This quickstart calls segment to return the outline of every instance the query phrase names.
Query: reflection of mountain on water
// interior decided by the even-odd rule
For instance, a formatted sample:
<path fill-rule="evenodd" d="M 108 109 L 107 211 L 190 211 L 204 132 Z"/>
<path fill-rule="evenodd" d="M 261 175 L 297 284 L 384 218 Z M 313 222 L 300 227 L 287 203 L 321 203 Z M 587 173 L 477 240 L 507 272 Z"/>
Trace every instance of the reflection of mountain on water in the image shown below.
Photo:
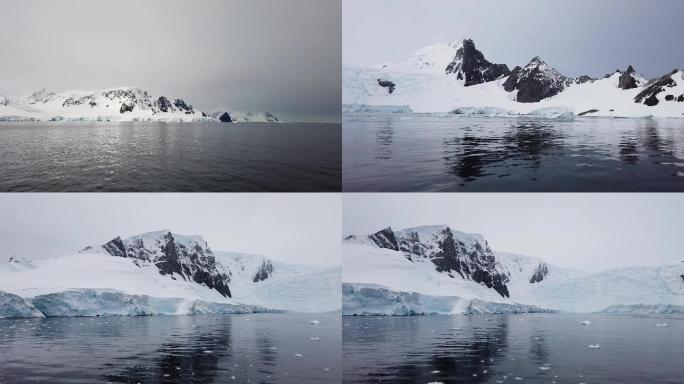
<path fill-rule="evenodd" d="M 486 326 L 474 326 L 481 323 L 482 319 L 478 317 L 471 323 L 471 318 L 465 318 L 461 328 L 436 332 L 434 328 L 444 324 L 444 316 L 418 318 L 404 317 L 385 318 L 378 322 L 372 318 L 361 318 L 350 320 L 355 322 L 354 327 L 345 327 L 343 338 L 345 343 L 361 342 L 384 350 L 376 352 L 383 355 L 384 359 L 375 370 L 365 374 L 362 382 L 422 383 L 433 382 L 455 382 L 474 383 L 485 382 L 490 378 L 480 374 L 486 370 L 498 359 L 503 357 L 508 346 L 508 318 L 504 316 L 491 317 Z M 362 358 L 364 356 L 350 356 L 345 353 L 345 361 Z M 359 383 L 359 378 L 348 379 Z M 358 351 L 358 345 L 353 347 Z"/>
<path fill-rule="evenodd" d="M 376 133 L 376 144 L 375 159 L 382 160 L 392 159 L 392 154 L 393 132 L 394 134 L 393 125 L 393 118 L 388 118 L 385 124 L 379 127 Z"/>
<path fill-rule="evenodd" d="M 466 127 L 460 132 L 453 132 L 457 136 L 448 137 L 443 140 L 444 148 L 444 161 L 448 173 L 455 175 L 468 182 L 484 176 L 488 176 L 494 173 L 494 168 L 505 162 L 500 166 L 512 167 L 523 166 L 536 171 L 541 165 L 543 156 L 556 154 L 562 149 L 564 137 L 561 130 L 554 126 L 543 121 L 523 121 L 514 124 L 497 135 L 483 136 L 482 130 Z"/>
<path fill-rule="evenodd" d="M 159 347 L 154 353 L 144 352 L 139 352 L 130 356 L 120 357 L 116 360 L 124 360 L 135 362 L 153 359 L 156 363 L 133 365 L 126 366 L 119 374 L 108 374 L 103 377 L 107 382 L 126 383 L 139 383 L 148 382 L 171 383 L 179 382 L 198 383 L 214 382 L 220 370 L 219 362 L 231 361 L 231 317 L 226 317 L 219 326 L 214 326 L 211 332 L 196 334 L 177 335 Z"/>

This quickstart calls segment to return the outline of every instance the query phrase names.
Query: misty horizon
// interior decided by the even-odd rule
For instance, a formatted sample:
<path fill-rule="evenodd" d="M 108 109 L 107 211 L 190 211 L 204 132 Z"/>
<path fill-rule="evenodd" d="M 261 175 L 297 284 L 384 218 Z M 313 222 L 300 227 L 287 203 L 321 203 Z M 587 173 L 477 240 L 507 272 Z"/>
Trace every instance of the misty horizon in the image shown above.
<path fill-rule="evenodd" d="M 271 112 L 282 120 L 308 122 L 340 122 L 341 96 L 339 76 L 341 70 L 341 11 L 337 0 L 293 0 L 287 3 L 270 1 L 204 0 L 196 2 L 151 0 L 143 3 L 129 0 L 112 3 L 93 3 L 70 0 L 58 2 L 31 0 L 3 4 L 5 34 L 0 35 L 0 48 L 4 53 L 0 58 L 0 94 L 17 98 L 43 88 L 53 92 L 130 87 L 142 88 L 156 97 L 181 98 L 199 110 L 210 112 L 216 110 L 255 112 Z"/>

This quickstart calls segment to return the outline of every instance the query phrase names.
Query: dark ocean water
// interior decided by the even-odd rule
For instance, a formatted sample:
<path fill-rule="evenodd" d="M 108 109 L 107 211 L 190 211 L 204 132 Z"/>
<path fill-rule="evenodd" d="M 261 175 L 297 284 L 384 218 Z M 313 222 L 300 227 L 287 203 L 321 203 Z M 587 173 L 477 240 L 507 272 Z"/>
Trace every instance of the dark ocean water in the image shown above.
<path fill-rule="evenodd" d="M 616 315 L 525 314 L 519 315 L 381 317 L 343 317 L 343 354 L 345 383 L 540 383 L 615 383 L 632 384 L 655 383 L 684 383 L 684 318 Z M 585 327 L 579 323 L 588 318 L 593 324 Z M 588 347 L 597 343 L 601 347 L 596 350 Z M 657 327 L 659 323 L 666 323 L 668 327 Z"/>
<path fill-rule="evenodd" d="M 0 383 L 241 383 L 339 383 L 341 379 L 341 339 L 340 330 L 341 316 L 337 314 L 310 315 L 294 314 L 264 314 L 242 315 L 122 317 L 21 319 L 0 319 Z M 319 319 L 320 325 L 309 324 L 310 319 Z"/>
<path fill-rule="evenodd" d="M 0 191 L 143 191 L 148 192 L 169 191 L 341 191 L 341 124 L 283 123 L 237 123 L 225 124 L 209 122 L 187 123 L 62 123 L 0 123 Z"/>
<path fill-rule="evenodd" d="M 343 190 L 348 191 L 382 192 L 387 191 L 618 191 L 684 191 L 684 119 L 644 119 L 578 118 L 571 120 L 532 118 L 493 118 L 404 114 L 388 114 L 370 115 L 344 115 L 343 128 Z"/>

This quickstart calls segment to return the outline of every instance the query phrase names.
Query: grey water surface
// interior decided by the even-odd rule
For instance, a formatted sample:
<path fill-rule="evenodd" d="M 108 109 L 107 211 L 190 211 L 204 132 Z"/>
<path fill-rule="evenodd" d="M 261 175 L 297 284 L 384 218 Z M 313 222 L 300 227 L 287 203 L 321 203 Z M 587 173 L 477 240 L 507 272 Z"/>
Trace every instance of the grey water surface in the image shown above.
<path fill-rule="evenodd" d="M 344 370 L 343 383 L 539 383 L 621 383 L 628 384 L 651 383 L 684 383 L 684 317 L 660 316 L 541 314 L 518 315 L 430 316 L 398 317 L 343 317 L 343 352 Z M 593 324 L 585 326 L 579 323 L 588 319 Z M 598 349 L 588 347 L 598 345 Z"/>
<path fill-rule="evenodd" d="M 343 191 L 375 192 L 396 191 L 563 191 L 684 191 L 684 119 L 634 119 L 579 117 L 571 120 L 530 117 L 470 117 L 454 115 L 386 114 L 345 114 L 343 118 Z"/>
<path fill-rule="evenodd" d="M 270 314 L 183 316 L 58 318 L 30 319 L 0 319 L 0 383 L 231 383 L 339 383 L 341 379 L 341 355 L 340 314 Z M 312 319 L 320 320 L 320 324 L 309 324 Z"/>
<path fill-rule="evenodd" d="M 52 192 L 75 191 L 124 191 L 147 192 L 212 191 L 341 191 L 341 124 L 290 123 L 232 123 L 226 124 L 211 122 L 180 123 L 140 122 L 111 123 L 103 122 L 22 122 L 18 123 L 0 123 L 0 191 L 43 191 Z"/>

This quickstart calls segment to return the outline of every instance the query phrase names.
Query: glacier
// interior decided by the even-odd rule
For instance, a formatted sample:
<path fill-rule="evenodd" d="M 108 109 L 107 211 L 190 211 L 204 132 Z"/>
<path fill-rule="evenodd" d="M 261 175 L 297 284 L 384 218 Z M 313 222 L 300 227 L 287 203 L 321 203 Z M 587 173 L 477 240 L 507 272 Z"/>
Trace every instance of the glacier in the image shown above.
<path fill-rule="evenodd" d="M 222 314 L 265 312 L 328 312 L 341 310 L 341 267 L 322 267 L 306 265 L 294 265 L 271 260 L 265 256 L 226 252 L 213 252 L 201 236 L 189 236 L 163 231 L 155 231 L 123 239 L 118 237 L 103 245 L 86 247 L 73 254 L 38 260 L 15 257 L 0 265 L 0 303 L 5 303 L 0 316 L 14 317 L 22 315 L 67 316 L 112 316 Z M 233 295 L 228 294 L 228 285 Z"/>
<path fill-rule="evenodd" d="M 444 270 L 442 259 L 450 248 L 444 244 L 445 225 L 413 227 L 396 231 L 390 228 L 368 235 L 348 235 L 343 240 L 343 315 L 469 314 L 476 313 L 513 313 L 540 312 L 670 314 L 682 313 L 684 302 L 684 260 L 664 265 L 626 267 L 600 271 L 583 271 L 561 267 L 548 263 L 544 259 L 504 252 L 480 255 L 467 250 L 487 249 L 488 245 L 481 235 L 450 230 L 456 244 L 462 244 L 463 252 L 456 252 L 451 264 L 466 261 L 480 266 L 475 269 L 500 277 L 510 296 L 502 295 L 503 289 L 497 290 L 464 273 Z"/>

